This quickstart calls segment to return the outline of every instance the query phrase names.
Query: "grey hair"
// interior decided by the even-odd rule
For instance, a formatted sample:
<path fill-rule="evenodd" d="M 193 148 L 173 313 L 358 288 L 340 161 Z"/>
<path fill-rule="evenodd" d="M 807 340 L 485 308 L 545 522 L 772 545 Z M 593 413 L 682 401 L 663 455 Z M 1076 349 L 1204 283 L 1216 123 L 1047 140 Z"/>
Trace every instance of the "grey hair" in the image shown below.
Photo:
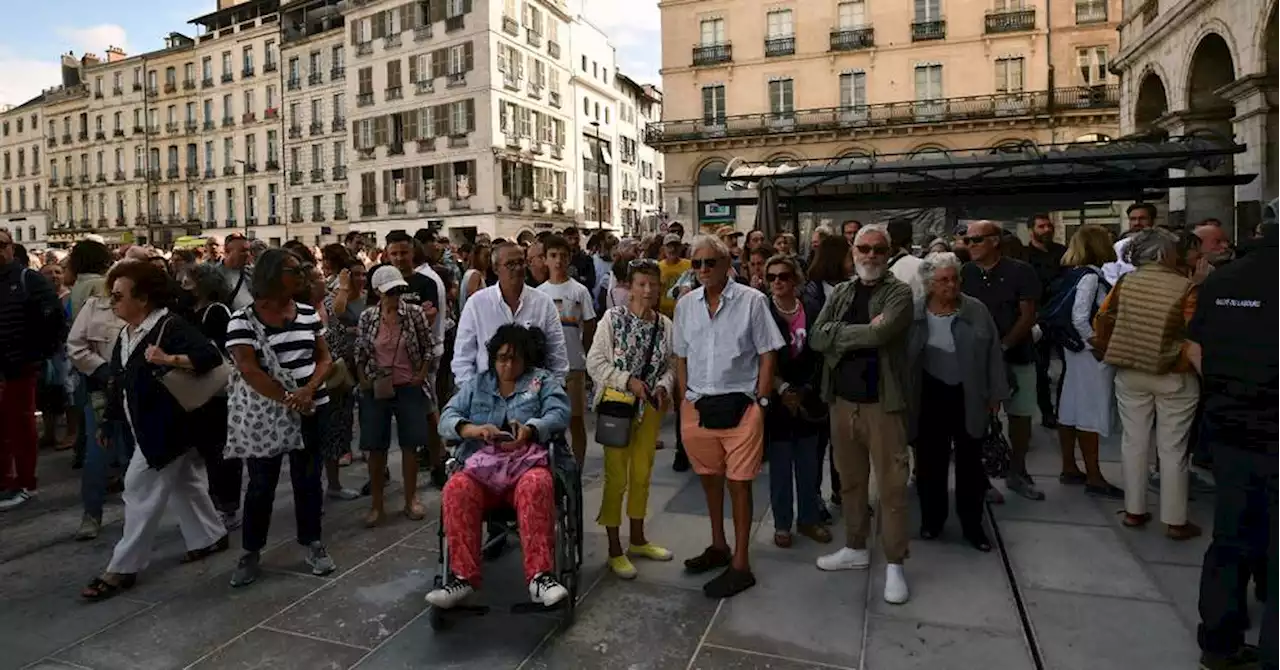
<path fill-rule="evenodd" d="M 939 269 L 952 268 L 959 272 L 962 264 L 954 252 L 946 252 L 933 252 L 926 255 L 922 261 L 919 269 L 919 273 L 926 291 L 929 289 Z"/>
<path fill-rule="evenodd" d="M 855 245 L 861 243 L 865 237 L 871 234 L 877 234 L 882 236 L 886 243 L 892 242 L 886 225 L 877 223 L 861 226 L 855 235 L 854 242 Z"/>
<path fill-rule="evenodd" d="M 491 267 L 495 272 L 499 265 L 499 260 L 501 252 L 508 248 L 518 247 L 518 245 L 512 242 L 505 241 L 493 246 L 491 252 Z"/>
<path fill-rule="evenodd" d="M 1151 228 L 1138 232 L 1128 243 L 1125 250 L 1125 259 L 1134 266 L 1140 266 L 1155 263 L 1162 263 L 1176 254 L 1178 239 L 1172 232 L 1157 228 Z"/>
<path fill-rule="evenodd" d="M 284 293 L 284 276 L 289 259 L 301 263 L 297 256 L 288 251 L 278 248 L 269 248 L 256 259 L 250 284 L 251 295 L 256 299 L 263 299 L 276 298 Z"/>
<path fill-rule="evenodd" d="M 834 230 L 828 225 L 823 224 L 818 226 L 814 229 L 814 233 L 818 234 L 820 237 L 824 238 L 835 234 Z"/>
<path fill-rule="evenodd" d="M 709 249 L 715 253 L 718 258 L 726 258 L 730 256 L 730 252 L 728 246 L 717 237 L 705 234 L 701 234 L 694 237 L 690 244 L 690 255 L 695 254 L 698 250 Z"/>

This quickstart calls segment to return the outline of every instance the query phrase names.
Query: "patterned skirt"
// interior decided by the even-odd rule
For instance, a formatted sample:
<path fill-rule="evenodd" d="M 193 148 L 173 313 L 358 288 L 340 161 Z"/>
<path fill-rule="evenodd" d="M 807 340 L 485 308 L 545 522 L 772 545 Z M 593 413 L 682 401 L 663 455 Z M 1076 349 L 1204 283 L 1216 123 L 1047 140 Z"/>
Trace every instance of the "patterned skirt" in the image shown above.
<path fill-rule="evenodd" d="M 324 460 L 333 460 L 351 452 L 354 438 L 354 419 L 356 395 L 353 391 L 341 394 L 331 393 L 329 403 L 331 410 L 327 416 L 327 425 L 322 426 L 321 445 L 321 455 Z"/>

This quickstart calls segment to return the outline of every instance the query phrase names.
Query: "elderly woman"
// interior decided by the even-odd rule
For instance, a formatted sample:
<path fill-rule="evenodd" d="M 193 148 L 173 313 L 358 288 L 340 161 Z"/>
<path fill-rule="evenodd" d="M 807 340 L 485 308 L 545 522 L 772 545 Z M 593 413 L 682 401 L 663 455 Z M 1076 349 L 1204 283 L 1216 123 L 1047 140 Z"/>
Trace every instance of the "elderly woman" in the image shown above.
<path fill-rule="evenodd" d="M 801 300 L 797 287 L 805 281 L 797 263 L 791 256 L 775 255 L 767 261 L 762 278 L 770 295 L 770 313 L 785 343 L 778 351 L 775 371 L 774 398 L 767 409 L 765 420 L 766 442 L 770 472 L 771 500 L 775 530 L 773 543 L 782 548 L 791 547 L 793 520 L 796 532 L 820 543 L 829 543 L 832 539 L 831 531 L 822 524 L 820 482 L 828 413 L 820 395 L 821 357 L 808 345 L 807 334 L 821 311 L 821 305 Z"/>
<path fill-rule="evenodd" d="M 960 292 L 959 271 L 962 264 L 953 252 L 929 253 L 919 269 L 925 289 L 925 300 L 917 302 L 907 350 L 909 372 L 915 392 L 909 403 L 909 436 L 916 449 L 917 487 L 922 516 L 921 537 L 927 540 L 938 538 L 948 517 L 948 470 L 954 451 L 955 473 L 955 506 L 965 540 L 979 551 L 988 552 L 992 547 L 982 526 L 982 506 L 987 483 L 981 460 L 981 441 L 988 428 L 990 415 L 1010 396 L 1000 340 L 995 323 L 983 303 Z"/>
<path fill-rule="evenodd" d="M 417 521 L 425 517 L 425 511 L 417 498 L 418 450 L 428 443 L 428 409 L 432 402 L 426 382 L 437 362 L 434 353 L 435 339 L 423 309 L 400 298 L 410 287 L 394 266 L 382 266 L 375 271 L 369 283 L 380 303 L 366 308 L 359 318 L 355 347 L 356 368 L 363 393 L 359 403 L 362 448 L 368 455 L 371 484 L 372 507 L 365 519 L 366 528 L 380 525 L 385 517 L 383 497 L 388 454 L 391 443 L 391 421 L 395 418 L 401 451 L 405 501 L 403 513 L 406 518 Z"/>
<path fill-rule="evenodd" d="M 1154 428 L 1160 468 L 1160 514 L 1169 538 L 1183 541 L 1201 535 L 1201 529 L 1187 520 L 1188 470 L 1184 455 L 1199 396 L 1199 383 L 1187 355 L 1187 326 L 1196 308 L 1196 284 L 1177 269 L 1177 236 L 1163 229 L 1145 229 L 1133 237 L 1126 248 L 1127 261 L 1137 268 L 1122 277 L 1107 297 L 1096 318 L 1094 348 L 1104 352 L 1103 361 L 1116 369 L 1115 392 L 1122 428 L 1122 458 L 1125 483 L 1125 526 L 1142 527 L 1151 520 L 1146 504 L 1148 455 Z"/>
<path fill-rule="evenodd" d="M 1063 350 L 1064 370 L 1058 417 L 1058 433 L 1062 459 L 1060 482 L 1065 485 L 1084 485 L 1087 494 L 1122 500 L 1125 492 L 1106 481 L 1099 466 L 1099 440 L 1111 434 L 1115 408 L 1114 369 L 1097 359 L 1089 342 L 1093 336 L 1092 320 L 1106 297 L 1109 286 L 1102 278 L 1101 266 L 1116 259 L 1110 235 L 1103 227 L 1085 224 L 1075 232 L 1061 261 L 1063 268 L 1079 268 L 1071 312 L 1071 324 L 1085 347 L 1079 351 Z M 1080 470 L 1074 457 L 1077 443 L 1083 458 L 1085 471 Z"/>
<path fill-rule="evenodd" d="M 188 550 L 182 562 L 194 562 L 230 547 L 225 529 L 209 496 L 203 462 L 192 448 L 192 435 L 222 429 L 202 407 L 188 413 L 161 382 L 160 376 L 172 368 L 206 374 L 223 361 L 216 347 L 195 328 L 170 312 L 170 280 L 157 266 L 141 262 L 127 262 L 116 265 L 106 278 L 115 315 L 127 324 L 120 333 L 110 358 L 110 382 L 105 416 L 107 422 L 124 422 L 137 444 L 124 479 L 125 528 L 106 571 L 82 590 L 83 598 L 94 601 L 110 598 L 135 585 L 137 575 L 150 563 L 151 544 L 167 509 L 176 517 Z M 109 444 L 108 431 L 102 429 L 98 439 Z"/>
<path fill-rule="evenodd" d="M 454 457 L 466 464 L 479 452 L 524 450 L 532 445 L 549 445 L 553 435 L 566 430 L 570 416 L 569 398 L 557 376 L 539 365 L 545 357 L 545 342 L 540 333 L 515 324 L 500 326 L 487 344 L 489 369 L 465 382 L 444 409 L 438 426 L 442 439 L 461 442 Z M 442 587 L 429 593 L 425 601 L 444 610 L 458 605 L 480 586 L 481 530 L 484 510 L 506 503 L 514 506 L 521 532 L 524 572 L 531 600 L 548 607 L 561 601 L 569 592 L 554 579 L 555 485 L 549 462 L 527 468 L 502 491 L 497 493 L 465 468 L 450 477 L 441 495 L 445 535 L 449 544 L 451 579 Z"/>
<path fill-rule="evenodd" d="M 289 412 L 280 412 L 300 426 L 301 444 L 272 441 L 286 431 L 261 429 L 253 425 L 237 425 L 235 442 L 229 424 L 227 457 L 244 458 L 249 477 L 244 503 L 243 552 L 230 580 L 233 587 L 248 586 L 261 574 L 260 553 L 266 545 L 280 473 L 287 452 L 293 492 L 297 542 L 306 548 L 305 560 L 314 575 L 323 576 L 337 569 L 322 540 L 321 428 L 327 420 L 329 396 L 323 381 L 333 361 L 322 334 L 323 326 L 316 308 L 293 299 L 307 288 L 308 272 L 296 254 L 278 249 L 266 250 L 256 259 L 252 279 L 254 303 L 233 313 L 228 329 L 226 345 L 238 371 L 232 393 L 247 391 L 254 401 L 276 412 L 281 405 Z"/>
<path fill-rule="evenodd" d="M 622 579 L 634 579 L 638 572 L 627 555 L 658 561 L 670 561 L 673 557 L 669 550 L 653 544 L 647 539 L 644 528 L 652 470 L 663 416 L 672 406 L 674 372 L 670 365 L 672 350 L 672 322 L 656 310 L 661 289 L 660 269 L 656 260 L 630 260 L 627 282 L 631 288 L 628 305 L 610 308 L 602 317 L 586 359 L 587 367 L 596 389 L 593 405 L 598 405 L 608 389 L 630 393 L 637 405 L 628 444 L 621 447 L 613 446 L 604 448 L 604 487 L 597 522 L 605 527 L 609 545 L 609 568 Z M 619 538 L 624 494 L 627 498 L 627 515 L 629 519 L 629 548 L 625 553 Z"/>

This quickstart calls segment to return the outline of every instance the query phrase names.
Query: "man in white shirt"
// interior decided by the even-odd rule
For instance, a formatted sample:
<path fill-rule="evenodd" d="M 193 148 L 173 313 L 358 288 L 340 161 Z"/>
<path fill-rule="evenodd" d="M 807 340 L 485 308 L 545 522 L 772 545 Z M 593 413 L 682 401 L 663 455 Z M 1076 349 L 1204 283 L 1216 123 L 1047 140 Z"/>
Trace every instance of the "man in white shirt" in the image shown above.
<path fill-rule="evenodd" d="M 887 225 L 892 250 L 889 262 L 889 271 L 898 279 L 911 287 L 914 301 L 919 302 L 924 298 L 924 290 L 923 281 L 920 275 L 920 267 L 924 261 L 912 254 L 912 246 L 913 228 L 910 221 L 902 219 L 891 220 Z"/>
<path fill-rule="evenodd" d="M 513 243 L 503 242 L 494 247 L 492 253 L 498 284 L 478 291 L 468 299 L 459 320 L 451 369 L 459 385 L 490 368 L 486 345 L 500 326 L 513 323 L 542 330 L 546 337 L 547 345 L 546 367 L 564 382 L 569 369 L 564 334 L 560 324 L 560 315 L 551 297 L 525 286 L 526 261 L 523 250 Z"/>
<path fill-rule="evenodd" d="M 1144 203 L 1134 203 L 1128 207 L 1127 214 L 1130 228 L 1123 238 L 1114 244 L 1114 249 L 1117 257 L 1116 261 L 1106 263 L 1102 267 L 1103 278 L 1114 287 L 1121 277 L 1135 269 L 1125 258 L 1128 244 L 1134 234 L 1154 225 L 1157 212 L 1153 205 Z"/>
<path fill-rule="evenodd" d="M 584 461 L 587 442 L 585 423 L 586 403 L 586 349 L 594 336 L 596 316 L 590 291 L 582 284 L 567 275 L 572 251 L 566 240 L 555 234 L 543 240 L 549 279 L 534 289 L 551 297 L 557 309 L 564 337 L 569 369 L 566 382 L 566 390 L 570 398 L 571 409 L 570 432 L 572 450 L 580 466 Z"/>

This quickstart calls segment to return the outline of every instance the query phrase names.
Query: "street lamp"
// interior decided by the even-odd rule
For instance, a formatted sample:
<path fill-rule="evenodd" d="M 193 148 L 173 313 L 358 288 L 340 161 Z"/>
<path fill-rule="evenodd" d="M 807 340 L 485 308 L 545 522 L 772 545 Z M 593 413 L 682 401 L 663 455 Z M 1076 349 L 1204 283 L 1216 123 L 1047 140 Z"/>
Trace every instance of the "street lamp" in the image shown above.
<path fill-rule="evenodd" d="M 232 159 L 241 166 L 242 186 L 242 210 L 246 234 L 249 228 L 249 206 L 247 188 L 247 161 L 240 159 Z"/>
<path fill-rule="evenodd" d="M 603 229 L 603 219 L 604 217 L 602 201 L 602 175 L 600 163 L 603 163 L 603 149 L 601 145 L 600 130 L 598 121 L 593 121 L 589 123 L 594 129 L 595 138 L 597 139 L 596 154 L 596 179 L 597 193 L 596 197 L 597 211 L 597 228 L 599 232 Z"/>

